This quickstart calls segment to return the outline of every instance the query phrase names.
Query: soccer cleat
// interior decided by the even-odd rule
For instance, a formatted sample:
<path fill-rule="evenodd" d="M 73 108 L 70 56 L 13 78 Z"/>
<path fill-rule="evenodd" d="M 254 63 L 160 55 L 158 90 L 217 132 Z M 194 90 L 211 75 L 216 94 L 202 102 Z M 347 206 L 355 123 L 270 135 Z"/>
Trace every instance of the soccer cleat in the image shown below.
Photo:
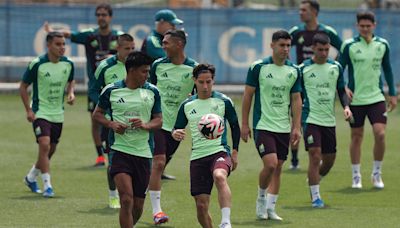
<path fill-rule="evenodd" d="M 232 228 L 231 224 L 226 222 L 224 223 L 222 223 L 217 227 L 222 228 Z"/>
<path fill-rule="evenodd" d="M 100 157 L 99 155 L 96 159 L 95 165 L 93 166 L 97 167 L 104 166 L 105 164 L 105 158 L 102 154 Z"/>
<path fill-rule="evenodd" d="M 353 176 L 352 184 L 352 188 L 359 189 L 361 189 L 362 188 L 361 175 L 355 175 L 357 176 Z"/>
<path fill-rule="evenodd" d="M 28 185 L 28 187 L 31 191 L 32 192 L 37 193 L 41 193 L 41 190 L 38 188 L 37 183 L 36 181 L 32 182 L 29 181 L 27 177 L 27 175 L 24 179 L 24 182 L 27 187 Z"/>
<path fill-rule="evenodd" d="M 381 175 L 378 171 L 378 173 L 373 173 L 371 176 L 371 180 L 373 184 L 374 187 L 379 189 L 383 189 L 384 188 L 384 184 L 381 177 Z"/>
<path fill-rule="evenodd" d="M 324 208 L 324 206 L 325 206 L 323 201 L 319 198 L 315 200 L 312 202 L 312 207 L 315 208 Z"/>
<path fill-rule="evenodd" d="M 161 177 L 162 180 L 176 180 L 176 177 L 171 175 L 168 175 L 163 173 Z"/>
<path fill-rule="evenodd" d="M 268 219 L 272 220 L 281 221 L 283 220 L 281 217 L 276 214 L 275 210 L 271 209 L 267 209 L 267 211 Z"/>
<path fill-rule="evenodd" d="M 120 204 L 119 197 L 117 196 L 109 196 L 109 207 L 114 209 L 118 209 L 120 208 Z"/>
<path fill-rule="evenodd" d="M 266 210 L 267 202 L 266 198 L 257 198 L 256 205 L 256 215 L 258 219 L 262 219 L 264 220 L 268 219 L 267 208 Z"/>
<path fill-rule="evenodd" d="M 298 170 L 300 169 L 299 160 L 293 160 L 292 158 L 291 163 L 289 169 L 292 170 Z"/>
<path fill-rule="evenodd" d="M 43 193 L 43 196 L 47 198 L 51 198 L 54 197 L 54 192 L 52 188 L 51 187 L 47 188 Z"/>
<path fill-rule="evenodd" d="M 153 217 L 154 224 L 157 225 L 168 222 L 169 218 L 164 212 L 160 212 L 156 213 Z"/>

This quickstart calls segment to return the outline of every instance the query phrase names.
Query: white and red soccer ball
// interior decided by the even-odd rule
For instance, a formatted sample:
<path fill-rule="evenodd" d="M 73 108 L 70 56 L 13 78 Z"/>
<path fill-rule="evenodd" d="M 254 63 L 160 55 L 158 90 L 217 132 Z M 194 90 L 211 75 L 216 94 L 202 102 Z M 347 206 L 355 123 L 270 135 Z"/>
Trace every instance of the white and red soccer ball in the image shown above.
<path fill-rule="evenodd" d="M 204 114 L 198 123 L 198 129 L 203 136 L 208 139 L 216 139 L 220 137 L 224 132 L 225 128 L 224 120 L 218 115 L 214 114 Z"/>

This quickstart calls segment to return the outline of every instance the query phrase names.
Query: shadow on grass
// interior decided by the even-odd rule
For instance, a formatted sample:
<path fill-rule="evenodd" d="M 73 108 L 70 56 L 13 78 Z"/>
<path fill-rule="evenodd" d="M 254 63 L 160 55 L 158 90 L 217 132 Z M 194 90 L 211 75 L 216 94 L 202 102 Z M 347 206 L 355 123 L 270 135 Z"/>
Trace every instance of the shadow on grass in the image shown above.
<path fill-rule="evenodd" d="M 307 173 L 307 169 L 299 169 L 293 170 L 289 169 L 285 169 L 281 172 L 283 173 L 293 175 L 303 175 Z"/>
<path fill-rule="evenodd" d="M 79 213 L 86 214 L 90 214 L 107 215 L 117 215 L 119 212 L 119 210 L 110 208 L 107 206 L 103 208 L 93 208 L 89 210 L 85 211 L 80 210 L 76 211 Z"/>
<path fill-rule="evenodd" d="M 251 220 L 239 222 L 232 221 L 232 225 L 239 225 L 247 227 L 257 227 L 274 226 L 287 226 L 293 223 L 283 220 L 283 221 L 265 220 L 258 219 L 254 219 L 252 220 Z"/>
<path fill-rule="evenodd" d="M 163 223 L 165 224 L 160 225 L 156 225 L 153 223 L 148 222 L 144 222 L 139 220 L 135 226 L 135 227 L 139 227 L 138 228 L 143 226 L 148 227 L 155 227 L 170 228 L 175 228 L 175 226 L 168 226 L 170 225 Z"/>
<path fill-rule="evenodd" d="M 55 195 L 56 196 L 49 198 L 45 197 L 44 198 L 42 194 L 36 193 L 38 194 L 32 193 L 31 194 L 27 193 L 30 195 L 26 195 L 17 197 L 13 197 L 10 199 L 19 200 L 33 201 L 48 200 L 54 200 L 63 199 L 66 197 Z"/>
<path fill-rule="evenodd" d="M 324 208 L 311 208 L 311 202 L 309 206 L 282 206 L 283 209 L 299 211 L 308 211 L 313 212 L 311 211 L 328 210 L 343 210 L 338 208 L 332 207 L 328 204 L 325 204 Z"/>
<path fill-rule="evenodd" d="M 349 187 L 345 187 L 347 188 L 337 189 L 339 190 L 329 191 L 331 192 L 335 192 L 343 194 L 353 194 L 370 193 L 383 191 L 380 189 L 370 187 L 372 188 L 368 188 L 356 189 Z"/>
<path fill-rule="evenodd" d="M 93 171 L 106 170 L 106 167 L 104 166 L 96 167 L 92 165 L 88 166 L 84 166 L 75 168 L 75 170 L 86 171 Z"/>

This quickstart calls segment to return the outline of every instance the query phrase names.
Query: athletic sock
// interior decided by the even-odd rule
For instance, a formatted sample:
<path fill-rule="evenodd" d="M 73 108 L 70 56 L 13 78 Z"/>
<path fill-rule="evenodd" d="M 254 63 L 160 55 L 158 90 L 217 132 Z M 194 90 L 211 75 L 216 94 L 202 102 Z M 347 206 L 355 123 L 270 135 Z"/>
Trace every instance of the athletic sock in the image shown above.
<path fill-rule="evenodd" d="M 373 169 L 372 174 L 374 174 L 381 173 L 382 161 L 377 161 L 376 159 L 373 163 Z"/>
<path fill-rule="evenodd" d="M 43 185 L 44 183 L 44 188 L 45 190 L 49 188 L 53 188 L 52 187 L 50 180 L 50 174 L 48 173 L 43 173 L 42 175 Z"/>
<path fill-rule="evenodd" d="M 353 177 L 357 176 L 361 176 L 360 169 L 360 164 L 352 164 L 352 175 Z"/>
<path fill-rule="evenodd" d="M 263 189 L 259 187 L 258 190 L 258 198 L 265 198 L 266 197 L 266 193 L 265 195 L 266 192 L 266 189 Z"/>
<path fill-rule="evenodd" d="M 320 187 L 320 185 L 310 185 L 309 188 L 310 186 L 311 198 L 312 196 L 312 201 L 314 201 L 319 198 L 321 198 L 319 189 Z"/>
<path fill-rule="evenodd" d="M 29 182 L 35 182 L 37 179 L 37 177 L 40 173 L 40 169 L 37 169 L 34 164 L 33 166 L 30 170 L 27 175 L 27 178 Z"/>
<path fill-rule="evenodd" d="M 104 149 L 102 145 L 98 146 L 96 146 L 96 149 L 98 156 L 102 156 L 104 153 Z"/>
<path fill-rule="evenodd" d="M 116 190 L 109 190 L 109 196 L 112 197 L 117 197 L 118 195 L 118 191 Z"/>
<path fill-rule="evenodd" d="M 227 207 L 225 207 L 221 209 L 222 218 L 221 220 L 221 224 L 228 223 L 230 224 L 230 219 L 231 209 Z"/>
<path fill-rule="evenodd" d="M 278 198 L 278 195 L 267 193 L 267 209 L 270 209 L 275 210 L 275 206 Z"/>
<path fill-rule="evenodd" d="M 152 206 L 153 214 L 154 215 L 162 211 L 161 208 L 160 201 L 161 195 L 161 191 L 155 191 L 149 190 L 151 202 Z"/>

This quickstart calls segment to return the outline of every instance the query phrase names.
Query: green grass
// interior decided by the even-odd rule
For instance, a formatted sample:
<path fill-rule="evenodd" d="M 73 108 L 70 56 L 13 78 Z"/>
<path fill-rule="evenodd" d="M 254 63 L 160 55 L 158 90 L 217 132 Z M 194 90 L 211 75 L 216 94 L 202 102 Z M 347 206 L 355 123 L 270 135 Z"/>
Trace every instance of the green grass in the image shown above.
<path fill-rule="evenodd" d="M 22 104 L 18 96 L 2 94 L 0 98 L 0 142 L 1 148 L 0 171 L 0 227 L 119 227 L 118 218 L 118 211 L 107 208 L 107 188 L 105 168 L 93 168 L 95 153 L 89 130 L 89 114 L 85 111 L 86 98 L 79 95 L 75 106 L 66 106 L 66 118 L 60 144 L 51 164 L 52 181 L 56 195 L 54 199 L 47 199 L 29 192 L 21 181 L 37 157 L 37 148 L 31 126 L 26 120 Z M 321 183 L 321 194 L 328 208 L 323 209 L 311 209 L 305 170 L 308 159 L 301 143 L 300 157 L 302 169 L 297 172 L 288 171 L 285 163 L 280 194 L 276 211 L 284 218 L 283 222 L 261 221 L 255 220 L 255 204 L 258 174 L 261 164 L 253 143 L 241 143 L 238 170 L 233 172 L 229 180 L 233 196 L 232 221 L 234 227 L 262 227 L 266 226 L 291 227 L 396 227 L 398 223 L 398 214 L 400 210 L 400 200 L 397 194 L 400 192 L 399 143 L 400 110 L 389 114 L 389 123 L 387 131 L 387 149 L 383 169 L 385 189 L 380 191 L 372 188 L 369 178 L 372 166 L 372 147 L 371 128 L 367 125 L 363 147 L 362 168 L 364 189 L 360 190 L 351 190 L 351 172 L 348 152 L 349 136 L 349 128 L 342 119 L 342 114 L 338 110 L 338 146 L 337 161 L 331 172 Z M 194 202 L 189 192 L 189 165 L 190 142 L 186 139 L 167 169 L 167 173 L 178 176 L 176 181 L 163 182 L 162 207 L 170 216 L 171 221 L 162 227 L 175 227 L 179 228 L 200 227 L 197 222 Z M 150 200 L 147 197 L 143 215 L 137 227 L 152 227 Z M 210 209 L 215 227 L 219 224 L 220 214 L 214 190 Z M 241 110 L 240 100 L 236 98 L 237 111 Z"/>

